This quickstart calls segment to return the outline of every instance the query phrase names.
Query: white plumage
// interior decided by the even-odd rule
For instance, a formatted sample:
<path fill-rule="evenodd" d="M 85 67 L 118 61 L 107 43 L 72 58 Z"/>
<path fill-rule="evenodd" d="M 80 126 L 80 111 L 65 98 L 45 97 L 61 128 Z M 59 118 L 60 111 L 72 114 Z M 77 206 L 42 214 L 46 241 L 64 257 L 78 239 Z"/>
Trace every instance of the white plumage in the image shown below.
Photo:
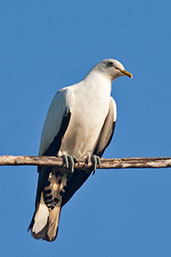
<path fill-rule="evenodd" d="M 82 81 L 74 85 L 64 88 L 57 92 L 49 108 L 42 133 L 40 146 L 39 155 L 70 156 L 74 156 L 78 159 L 94 155 L 101 156 L 111 140 L 117 115 L 115 100 L 110 96 L 112 81 L 119 76 L 126 75 L 132 78 L 132 75 L 124 69 L 123 65 L 117 61 L 112 59 L 107 59 L 97 64 Z M 61 207 L 70 199 L 77 189 L 81 186 L 91 173 L 92 169 L 86 173 L 83 171 L 75 171 L 73 175 L 63 174 L 60 169 L 56 170 L 49 167 L 39 168 L 39 177 L 36 201 L 36 209 L 30 226 L 33 236 L 37 239 L 41 238 L 52 242 L 56 237 Z"/>

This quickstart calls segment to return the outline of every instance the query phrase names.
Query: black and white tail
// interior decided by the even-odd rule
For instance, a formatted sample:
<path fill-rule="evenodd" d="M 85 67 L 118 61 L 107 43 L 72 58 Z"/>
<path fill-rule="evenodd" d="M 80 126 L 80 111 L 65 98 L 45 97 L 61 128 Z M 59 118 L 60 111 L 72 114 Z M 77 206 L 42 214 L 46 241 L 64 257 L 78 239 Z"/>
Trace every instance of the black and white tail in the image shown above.
<path fill-rule="evenodd" d="M 52 241 L 56 239 L 57 234 L 62 202 L 62 197 L 65 192 L 66 187 L 67 183 L 67 175 L 63 174 L 58 171 L 50 170 L 50 168 L 44 167 L 40 170 L 39 176 L 37 194 L 36 201 L 36 205 L 35 212 L 33 216 L 32 221 L 29 227 L 31 230 L 32 236 L 36 239 L 43 239 L 48 241 Z"/>

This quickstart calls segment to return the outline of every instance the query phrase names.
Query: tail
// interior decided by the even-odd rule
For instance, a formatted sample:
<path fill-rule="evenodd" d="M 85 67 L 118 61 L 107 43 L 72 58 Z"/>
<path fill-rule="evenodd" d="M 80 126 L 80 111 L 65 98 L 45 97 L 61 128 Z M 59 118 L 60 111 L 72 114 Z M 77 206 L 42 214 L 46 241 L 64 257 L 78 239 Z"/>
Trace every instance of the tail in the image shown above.
<path fill-rule="evenodd" d="M 57 235 L 59 221 L 61 210 L 62 197 L 65 191 L 67 182 L 67 175 L 61 173 L 56 171 L 50 170 L 50 172 L 48 167 L 43 167 L 39 173 L 39 177 L 37 193 L 36 202 L 36 208 L 29 228 L 31 231 L 32 236 L 36 239 L 41 239 L 49 241 L 54 241 Z"/>

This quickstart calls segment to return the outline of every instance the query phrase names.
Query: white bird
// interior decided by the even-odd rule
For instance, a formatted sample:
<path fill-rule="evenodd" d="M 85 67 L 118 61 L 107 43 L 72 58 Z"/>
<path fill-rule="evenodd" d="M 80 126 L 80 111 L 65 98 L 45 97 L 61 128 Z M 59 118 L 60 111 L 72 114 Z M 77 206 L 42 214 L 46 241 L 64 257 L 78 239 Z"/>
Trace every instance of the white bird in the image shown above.
<path fill-rule="evenodd" d="M 54 241 L 57 235 L 58 226 L 61 209 L 91 174 L 92 168 L 87 172 L 80 170 L 73 171 L 74 163 L 78 160 L 84 158 L 88 161 L 92 158 L 95 167 L 107 146 L 109 145 L 114 131 L 117 113 L 116 104 L 114 100 L 111 96 L 111 87 L 113 80 L 121 76 L 125 75 L 132 78 L 132 74 L 126 71 L 123 66 L 119 61 L 112 59 L 106 59 L 97 64 L 87 75 L 84 79 L 74 85 L 63 88 L 57 92 L 49 108 L 42 132 L 39 155 L 63 157 L 66 164 L 71 168 L 71 172 L 65 174 L 59 169 L 45 166 L 39 167 L 39 175 L 37 193 L 35 205 L 35 211 L 29 229 L 31 229 L 32 236 L 37 239 L 41 238 L 48 241 Z"/>

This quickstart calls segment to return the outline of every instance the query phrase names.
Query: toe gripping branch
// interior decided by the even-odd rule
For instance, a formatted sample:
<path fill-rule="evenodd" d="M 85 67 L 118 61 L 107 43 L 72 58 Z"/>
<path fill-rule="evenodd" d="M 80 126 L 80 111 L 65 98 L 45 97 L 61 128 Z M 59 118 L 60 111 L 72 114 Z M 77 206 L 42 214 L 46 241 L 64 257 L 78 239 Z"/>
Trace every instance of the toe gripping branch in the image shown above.
<path fill-rule="evenodd" d="M 68 170 L 69 168 L 72 174 L 74 172 L 74 168 L 76 163 L 80 163 L 79 162 L 75 156 L 73 156 L 65 154 L 66 155 L 62 155 L 64 165 L 65 165 Z M 92 164 L 93 170 L 93 175 L 94 175 L 96 170 L 99 165 L 100 167 L 100 157 L 96 155 L 89 155 L 86 160 L 85 163 L 88 165 L 91 161 L 93 165 Z"/>
<path fill-rule="evenodd" d="M 93 175 L 94 175 L 98 165 L 99 167 L 100 165 L 100 157 L 96 155 L 89 155 L 86 160 L 86 164 L 89 164 L 91 161 L 93 164 Z"/>
<path fill-rule="evenodd" d="M 78 161 L 76 157 L 74 156 L 68 155 L 64 154 L 66 155 L 62 155 L 63 161 L 66 166 L 67 169 L 70 169 L 71 173 L 75 172 L 74 171 L 74 167 L 77 162 L 78 164 Z"/>

